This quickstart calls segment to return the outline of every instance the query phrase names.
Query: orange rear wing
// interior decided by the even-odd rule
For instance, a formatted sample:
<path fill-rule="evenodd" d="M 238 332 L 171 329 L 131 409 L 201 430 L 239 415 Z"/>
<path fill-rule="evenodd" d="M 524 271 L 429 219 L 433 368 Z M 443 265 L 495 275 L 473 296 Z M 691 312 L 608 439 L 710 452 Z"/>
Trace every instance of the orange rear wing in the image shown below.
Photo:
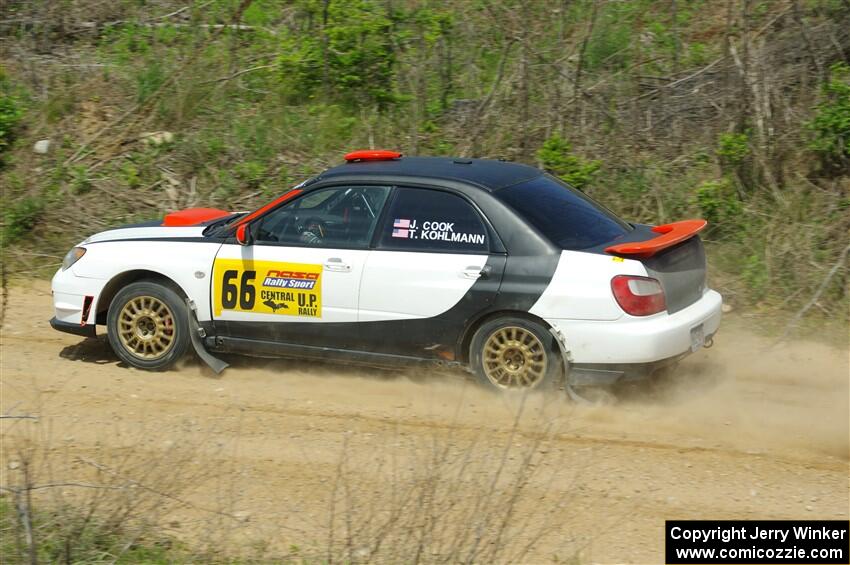
<path fill-rule="evenodd" d="M 648 258 L 663 250 L 689 239 L 706 227 L 708 221 L 701 219 L 692 219 L 657 226 L 652 228 L 653 232 L 661 234 L 657 237 L 644 241 L 623 243 L 607 247 L 605 251 L 610 254 L 629 256 L 636 258 Z"/>

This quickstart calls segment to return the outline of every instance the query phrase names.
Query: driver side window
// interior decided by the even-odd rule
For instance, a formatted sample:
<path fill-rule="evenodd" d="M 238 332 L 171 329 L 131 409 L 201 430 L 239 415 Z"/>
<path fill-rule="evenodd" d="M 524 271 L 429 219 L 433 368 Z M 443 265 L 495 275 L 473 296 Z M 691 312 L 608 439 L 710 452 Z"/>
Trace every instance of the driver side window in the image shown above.
<path fill-rule="evenodd" d="M 382 209 L 390 191 L 390 187 L 376 186 L 343 186 L 316 190 L 266 215 L 257 225 L 255 243 L 262 244 L 355 248 L 368 246 Z"/>

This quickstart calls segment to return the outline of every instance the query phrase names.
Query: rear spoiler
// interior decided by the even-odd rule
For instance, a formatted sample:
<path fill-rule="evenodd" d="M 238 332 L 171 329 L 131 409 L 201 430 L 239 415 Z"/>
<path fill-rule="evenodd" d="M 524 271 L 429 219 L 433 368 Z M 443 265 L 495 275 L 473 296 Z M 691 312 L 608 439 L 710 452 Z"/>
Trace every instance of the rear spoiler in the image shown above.
<path fill-rule="evenodd" d="M 645 241 L 622 243 L 605 248 L 605 252 L 617 255 L 630 256 L 636 258 L 648 258 L 663 250 L 689 239 L 706 227 L 708 221 L 701 219 L 692 219 L 657 226 L 652 228 L 654 232 L 662 235 Z"/>

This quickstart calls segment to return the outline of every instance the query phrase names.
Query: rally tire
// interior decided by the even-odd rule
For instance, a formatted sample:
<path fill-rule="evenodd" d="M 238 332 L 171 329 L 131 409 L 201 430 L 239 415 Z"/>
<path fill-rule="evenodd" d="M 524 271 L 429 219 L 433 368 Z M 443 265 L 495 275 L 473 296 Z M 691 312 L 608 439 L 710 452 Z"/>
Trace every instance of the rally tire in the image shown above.
<path fill-rule="evenodd" d="M 186 305 L 182 297 L 170 287 L 154 282 L 142 281 L 133 283 L 121 289 L 112 300 L 107 313 L 107 330 L 110 346 L 121 360 L 136 368 L 154 371 L 166 370 L 184 356 L 190 343 L 188 316 Z"/>
<path fill-rule="evenodd" d="M 554 338 L 545 326 L 535 321 L 523 318 L 506 316 L 487 321 L 475 332 L 470 345 L 470 365 L 480 384 L 496 391 L 526 391 L 530 390 L 545 391 L 555 389 L 561 380 L 563 361 Z"/>

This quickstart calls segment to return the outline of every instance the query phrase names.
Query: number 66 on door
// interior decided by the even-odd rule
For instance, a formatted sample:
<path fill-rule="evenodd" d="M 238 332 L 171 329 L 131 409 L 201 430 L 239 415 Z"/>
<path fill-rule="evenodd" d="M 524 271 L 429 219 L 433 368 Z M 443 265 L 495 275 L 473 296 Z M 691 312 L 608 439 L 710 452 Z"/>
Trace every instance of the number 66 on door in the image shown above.
<path fill-rule="evenodd" d="M 223 311 L 250 312 L 248 313 L 311 317 L 321 318 L 321 282 L 322 266 L 314 264 L 286 263 L 235 259 L 216 259 L 213 270 L 214 292 L 213 300 L 215 316 L 220 316 Z"/>

